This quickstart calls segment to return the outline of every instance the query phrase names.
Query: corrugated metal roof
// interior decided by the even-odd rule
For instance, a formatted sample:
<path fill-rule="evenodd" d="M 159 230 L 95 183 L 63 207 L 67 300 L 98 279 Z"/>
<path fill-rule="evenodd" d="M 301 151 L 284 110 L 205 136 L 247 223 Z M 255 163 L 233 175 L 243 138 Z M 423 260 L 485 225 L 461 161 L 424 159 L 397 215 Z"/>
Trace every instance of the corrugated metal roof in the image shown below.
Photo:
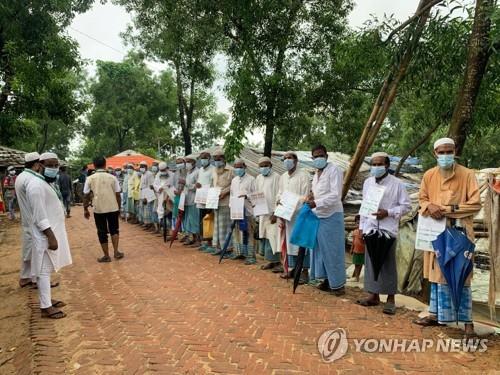
<path fill-rule="evenodd" d="M 0 146 L 0 168 L 5 168 L 11 165 L 15 166 L 16 168 L 20 168 L 24 166 L 24 156 L 26 152 L 10 148 L 4 146 Z"/>

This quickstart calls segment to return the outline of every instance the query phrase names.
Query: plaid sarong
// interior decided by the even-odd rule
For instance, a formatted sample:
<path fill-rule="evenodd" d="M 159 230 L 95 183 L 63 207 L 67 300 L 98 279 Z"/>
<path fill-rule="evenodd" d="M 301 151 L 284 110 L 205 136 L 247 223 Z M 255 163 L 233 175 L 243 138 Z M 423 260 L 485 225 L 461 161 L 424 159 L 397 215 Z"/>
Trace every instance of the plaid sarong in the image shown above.
<path fill-rule="evenodd" d="M 214 227 L 212 243 L 215 248 L 221 249 L 224 245 L 225 240 L 227 235 L 231 230 L 230 208 L 227 206 L 222 206 L 215 210 L 214 211 Z"/>
<path fill-rule="evenodd" d="M 449 286 L 444 284 L 431 283 L 429 313 L 436 315 L 439 323 L 448 323 L 457 321 L 457 316 Z M 463 286 L 458 314 L 458 321 L 465 323 L 472 323 L 472 294 L 470 286 Z"/>

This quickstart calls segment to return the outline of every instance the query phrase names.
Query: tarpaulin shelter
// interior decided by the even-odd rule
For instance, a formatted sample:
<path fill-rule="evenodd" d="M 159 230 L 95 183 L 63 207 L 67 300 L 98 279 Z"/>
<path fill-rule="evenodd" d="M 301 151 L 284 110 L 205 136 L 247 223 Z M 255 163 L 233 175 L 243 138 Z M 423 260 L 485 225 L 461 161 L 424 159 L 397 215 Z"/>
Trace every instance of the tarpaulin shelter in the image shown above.
<path fill-rule="evenodd" d="M 132 150 L 128 150 L 123 152 L 122 152 L 113 156 L 106 157 L 106 166 L 116 168 L 121 167 L 125 164 L 132 164 L 137 167 L 141 161 L 145 161 L 150 167 L 154 161 L 159 162 L 159 160 L 155 159 Z M 88 164 L 88 168 L 94 169 L 93 163 Z"/>

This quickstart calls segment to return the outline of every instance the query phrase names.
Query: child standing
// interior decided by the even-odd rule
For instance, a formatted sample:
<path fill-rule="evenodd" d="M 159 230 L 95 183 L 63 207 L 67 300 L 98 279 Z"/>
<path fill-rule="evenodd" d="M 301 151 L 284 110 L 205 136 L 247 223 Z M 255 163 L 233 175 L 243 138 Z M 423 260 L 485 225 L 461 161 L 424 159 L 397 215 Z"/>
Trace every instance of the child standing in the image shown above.
<path fill-rule="evenodd" d="M 352 259 L 352 263 L 356 266 L 353 273 L 352 278 L 355 278 L 356 282 L 359 282 L 359 279 L 364 262 L 365 252 L 365 244 L 362 236 L 362 232 L 359 228 L 360 216 L 356 214 L 355 220 L 356 228 L 353 232 L 353 237 L 351 251 Z"/>

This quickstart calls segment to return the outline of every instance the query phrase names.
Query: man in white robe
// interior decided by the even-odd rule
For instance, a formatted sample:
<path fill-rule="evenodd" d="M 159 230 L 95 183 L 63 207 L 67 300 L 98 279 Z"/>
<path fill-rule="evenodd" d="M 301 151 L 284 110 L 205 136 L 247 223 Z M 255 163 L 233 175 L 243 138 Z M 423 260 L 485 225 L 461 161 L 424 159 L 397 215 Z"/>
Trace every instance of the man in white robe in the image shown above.
<path fill-rule="evenodd" d="M 269 262 L 260 268 L 266 270 L 272 270 L 280 266 L 280 253 L 278 243 L 277 225 L 276 221 L 271 222 L 272 213 L 274 212 L 276 203 L 276 197 L 278 193 L 280 176 L 276 173 L 272 171 L 272 163 L 270 158 L 266 157 L 261 157 L 258 162 L 260 174 L 256 178 L 256 191 L 264 193 L 269 211 L 269 215 L 263 215 L 259 217 L 259 234 L 261 250 L 261 254 Z"/>
<path fill-rule="evenodd" d="M 284 156 L 284 164 L 287 171 L 280 177 L 278 194 L 277 199 L 278 204 L 281 195 L 285 192 L 289 192 L 304 198 L 308 197 L 311 190 L 311 180 L 309 175 L 305 170 L 298 168 L 298 158 L 296 153 L 292 151 L 287 151 Z M 280 248 L 285 240 L 288 259 L 283 259 L 283 262 L 287 261 L 288 269 L 288 273 L 281 275 L 283 279 L 293 278 L 293 269 L 295 265 L 298 253 L 299 247 L 290 243 L 291 234 L 295 223 L 297 208 L 290 222 L 280 218 L 279 229 L 279 234 L 278 241 Z M 310 265 L 309 252 L 307 250 L 304 262 L 304 281 L 307 276 Z"/>
<path fill-rule="evenodd" d="M 31 225 L 33 213 L 26 194 L 26 189 L 29 181 L 33 178 L 44 178 L 38 174 L 41 168 L 39 160 L 40 156 L 36 151 L 25 155 L 25 169 L 17 178 L 15 184 L 16 195 L 17 197 L 20 210 L 22 231 L 22 258 L 19 284 L 21 288 L 32 284 L 31 269 L 31 257 L 33 242 L 31 229 Z"/>
<path fill-rule="evenodd" d="M 154 190 L 157 197 L 157 214 L 161 223 L 165 215 L 165 208 L 168 208 L 169 213 L 172 209 L 172 207 L 175 196 L 174 174 L 169 171 L 166 162 L 159 162 L 159 171 L 155 177 L 153 185 Z"/>
<path fill-rule="evenodd" d="M 63 318 L 67 315 L 57 308 L 65 305 L 60 301 L 52 301 L 51 296 L 51 288 L 50 281 L 51 273 L 71 264 L 72 260 L 65 225 L 65 213 L 63 205 L 56 190 L 49 184 L 56 179 L 59 166 L 59 161 L 55 153 L 45 153 L 40 156 L 40 160 L 43 170 L 43 177 L 32 178 L 27 185 L 26 192 L 29 204 L 33 211 L 32 224 L 33 243 L 31 268 L 32 278 L 36 276 L 42 317 L 57 319 Z"/>

